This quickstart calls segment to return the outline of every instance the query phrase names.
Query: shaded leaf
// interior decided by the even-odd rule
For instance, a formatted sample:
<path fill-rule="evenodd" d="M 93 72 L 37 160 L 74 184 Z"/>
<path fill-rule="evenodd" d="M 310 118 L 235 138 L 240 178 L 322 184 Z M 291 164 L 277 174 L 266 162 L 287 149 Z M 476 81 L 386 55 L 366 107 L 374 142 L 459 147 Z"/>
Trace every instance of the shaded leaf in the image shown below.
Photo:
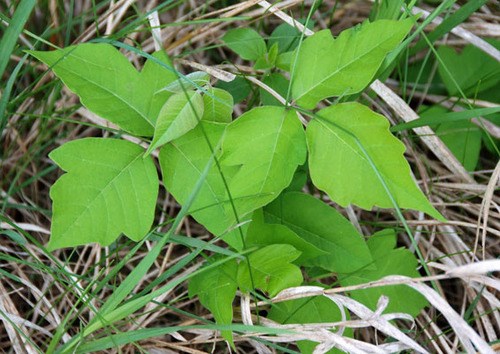
<path fill-rule="evenodd" d="M 306 241 L 327 254 L 316 258 L 309 259 L 301 264 L 309 266 L 318 266 L 333 272 L 352 272 L 368 265 L 372 261 L 369 250 L 363 238 L 350 223 L 337 211 L 319 200 L 307 194 L 296 192 L 286 192 L 275 201 L 264 208 L 265 222 L 285 225 Z"/>
<path fill-rule="evenodd" d="M 142 158 L 144 151 L 140 146 L 124 140 L 93 138 L 87 138 L 69 142 L 50 153 L 49 157 L 67 172 L 57 180 L 51 188 L 50 195 L 53 202 L 53 216 L 51 230 L 51 238 L 47 248 L 52 249 L 74 246 L 97 242 L 104 246 L 109 245 L 122 233 L 135 241 L 142 239 L 148 232 L 153 222 L 159 184 L 156 168 L 151 158 Z"/>
<path fill-rule="evenodd" d="M 291 245 L 302 253 L 297 260 L 297 264 L 303 264 L 306 260 L 327 254 L 327 252 L 321 250 L 306 240 L 302 238 L 286 226 L 279 224 L 273 224 L 265 223 L 263 217 L 262 208 L 253 213 L 252 221 L 249 226 L 245 238 L 245 244 L 247 248 L 251 248 L 253 246 L 260 246 L 276 244 L 287 244 Z"/>
<path fill-rule="evenodd" d="M 236 28 L 238 29 L 233 29 L 226 32 L 222 39 L 229 48 L 235 52 L 242 58 L 246 60 L 252 60 L 254 61 L 258 59 L 266 53 L 266 45 L 262 37 L 254 30 L 250 28 Z"/>
<path fill-rule="evenodd" d="M 248 257 L 248 262 L 243 261 L 239 264 L 237 277 L 239 286 L 242 291 L 248 292 L 254 290 L 254 287 L 268 293 L 270 297 L 274 296 L 280 291 L 286 288 L 300 285 L 303 279 L 300 268 L 290 263 L 300 256 L 300 252 L 290 245 L 277 244 L 264 247 L 252 253 Z M 251 275 L 250 272 L 248 265 L 250 265 Z"/>
<path fill-rule="evenodd" d="M 289 81 L 282 75 L 278 73 L 273 73 L 263 79 L 263 83 L 264 83 L 273 89 L 284 98 L 286 98 L 288 90 L 289 85 Z M 270 105 L 283 106 L 277 99 L 265 90 L 263 88 L 259 88 L 261 99 L 262 105 Z"/>
<path fill-rule="evenodd" d="M 217 267 L 206 270 L 192 277 L 189 283 L 189 296 L 192 297 L 197 295 L 202 305 L 206 307 L 213 315 L 217 324 L 228 325 L 232 324 L 233 314 L 233 308 L 232 304 L 236 294 L 237 286 L 236 278 L 238 266 L 237 262 L 233 259 L 226 262 Z M 225 339 L 232 343 L 233 339 L 232 332 L 226 330 L 221 332 Z"/>
<path fill-rule="evenodd" d="M 403 275 L 411 277 L 418 277 L 420 276 L 416 269 L 418 265 L 417 259 L 411 252 L 403 248 L 393 249 L 396 245 L 396 233 L 392 230 L 384 230 L 373 235 L 367 242 L 375 262 L 376 269 L 372 270 L 365 269 L 350 275 L 340 275 L 339 279 L 342 286 L 347 286 L 361 284 L 377 280 L 389 275 Z M 424 297 L 413 289 L 404 285 L 391 286 L 376 287 L 352 291 L 350 293 L 351 297 L 369 307 L 370 309 L 375 310 L 380 296 L 384 295 L 389 298 L 389 303 L 384 313 L 401 312 L 415 316 L 428 304 Z"/>
<path fill-rule="evenodd" d="M 420 210 L 438 219 L 443 220 L 442 216 L 434 209 L 412 178 L 410 168 L 403 156 L 405 146 L 389 132 L 389 124 L 386 118 L 372 111 L 368 108 L 355 102 L 336 105 L 323 109 L 318 112 L 317 118 L 310 122 L 307 129 L 307 137 L 309 152 L 309 164 L 312 181 L 320 189 L 326 192 L 332 200 L 343 206 L 354 204 L 368 210 L 375 206 L 386 208 L 393 208 L 394 206 L 376 171 L 383 179 L 399 207 Z"/>
<path fill-rule="evenodd" d="M 342 316 L 340 310 L 336 304 L 327 298 L 322 296 L 313 297 L 287 301 L 275 304 L 270 309 L 268 317 L 273 320 L 282 324 L 292 324 L 296 323 L 300 324 L 315 323 L 333 323 L 342 321 Z M 313 353 L 314 349 L 318 343 L 310 341 L 297 341 L 297 345 L 302 353 Z M 347 328 L 343 334 L 345 336 L 352 337 L 352 330 Z M 345 352 L 335 349 L 327 351 L 328 354 L 339 353 Z M 349 318 L 347 312 L 345 318 Z"/>
<path fill-rule="evenodd" d="M 438 67 L 438 71 L 450 95 L 455 96 L 459 95 L 459 90 L 456 85 L 457 84 L 465 95 L 469 97 L 474 97 L 475 93 L 487 90 L 496 86 L 497 96 L 498 98 L 498 85 L 500 82 L 500 66 L 497 61 L 473 45 L 467 45 L 459 55 L 452 47 L 440 46 L 437 52 L 441 59 Z"/>
<path fill-rule="evenodd" d="M 220 81 L 217 83 L 217 87 L 225 90 L 229 92 L 233 97 L 234 104 L 240 103 L 242 101 L 247 98 L 251 91 L 252 87 L 250 83 L 243 77 L 237 76 L 235 79 L 229 82 Z"/>
<path fill-rule="evenodd" d="M 359 26 L 343 31 L 335 40 L 332 36 L 330 30 L 322 30 L 305 40 L 301 46 L 295 66 L 295 74 L 292 80 L 292 94 L 297 103 L 307 109 L 312 109 L 321 100 L 327 97 L 349 95 L 360 92 L 372 81 L 387 54 L 395 48 L 409 32 L 412 26 L 412 19 L 401 21 L 381 20 L 371 23 L 365 23 Z"/>

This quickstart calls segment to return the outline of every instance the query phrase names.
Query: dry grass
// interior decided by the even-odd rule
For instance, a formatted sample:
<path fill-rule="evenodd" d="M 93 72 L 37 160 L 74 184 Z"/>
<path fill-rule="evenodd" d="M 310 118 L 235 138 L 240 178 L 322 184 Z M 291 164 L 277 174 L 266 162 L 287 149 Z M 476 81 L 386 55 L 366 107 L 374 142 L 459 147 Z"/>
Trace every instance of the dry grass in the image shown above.
<path fill-rule="evenodd" d="M 390 283 L 406 283 L 423 293 L 433 304 L 413 320 L 401 314 L 381 314 L 385 304 L 381 299 L 379 310 L 373 312 L 341 295 L 350 289 L 335 288 L 330 291 L 308 288 L 288 289 L 271 301 L 314 295 L 326 296 L 355 315 L 351 319 L 339 323 L 292 326 L 295 335 L 239 335 L 235 339 L 237 353 L 269 353 L 282 351 L 287 344 L 305 338 L 317 340 L 324 351 L 336 345 L 352 352 L 389 352 L 407 349 L 443 353 L 500 350 L 498 335 L 500 331 L 498 264 L 500 228 L 500 198 L 496 193 L 500 180 L 500 163 L 489 153 L 481 157 L 482 170 L 469 175 L 430 129 L 420 128 L 404 137 L 409 159 L 423 189 L 437 208 L 450 222 L 444 223 L 426 220 L 420 212 L 405 212 L 405 218 L 417 237 L 419 248 L 429 265 L 431 274 L 416 281 L 394 277 L 365 285 L 374 286 Z M 60 173 L 47 157 L 48 152 L 67 141 L 89 136 L 110 135 L 99 126 L 109 126 L 79 104 L 77 97 L 59 84 L 43 65 L 32 61 L 17 79 L 7 114 L 8 123 L 1 136 L 0 191 L 2 197 L 0 249 L 0 351 L 6 353 L 44 353 L 52 337 L 61 328 L 61 342 L 66 342 L 95 316 L 95 312 L 152 247 L 154 241 L 146 241 L 117 274 L 111 274 L 114 266 L 127 256 L 134 244 L 121 238 L 116 249 L 94 245 L 47 253 L 42 246 L 48 240 L 50 225 L 50 207 L 49 188 Z M 68 19 L 70 3 L 52 0 L 36 5 L 27 29 L 59 46 L 85 42 L 99 36 L 119 33 L 118 38 L 151 53 L 160 44 L 188 72 L 192 62 L 204 65 L 222 77 L 231 78 L 231 73 L 247 72 L 252 83 L 260 84 L 246 64 L 219 45 L 225 29 L 237 26 L 256 26 L 266 33 L 282 22 L 304 17 L 311 3 L 293 0 L 278 2 L 277 9 L 285 12 L 269 11 L 265 1 L 251 0 L 230 4 L 219 1 L 186 1 L 160 11 L 157 21 L 168 25 L 152 33 L 146 20 L 134 25 L 134 19 L 159 5 L 157 1 L 106 1 L 93 8 L 91 1 L 75 1 L 72 19 Z M 196 300 L 187 298 L 187 286 L 182 282 L 130 317 L 99 333 L 131 332 L 137 329 L 200 324 L 212 318 Z M 213 330 L 189 329 L 141 341 L 109 352 L 190 353 L 225 352 L 232 351 Z M 398 96 L 399 85 L 389 80 L 387 85 L 377 81 L 371 86 L 377 96 L 369 95 L 373 108 L 395 122 L 416 119 L 414 102 L 450 104 L 454 98 L 437 98 L 422 91 L 416 92 L 411 107 Z M 469 42 L 496 56 L 481 38 L 498 35 L 500 19 L 498 3 L 492 0 L 446 38 L 459 46 Z M 327 14 L 336 6 L 330 16 L 314 17 L 318 28 L 331 28 L 336 33 L 368 18 L 371 2 L 360 1 L 324 1 L 320 13 Z M 157 277 L 189 257 L 192 250 L 170 242 L 132 293 L 146 289 Z M 365 236 L 383 226 L 401 226 L 388 211 L 373 213 L 354 208 L 343 211 Z M 241 304 L 235 304 L 235 323 L 256 323 L 253 300 L 240 295 Z M 158 223 L 176 216 L 180 208 L 167 192 L 160 192 Z M 210 237 L 201 226 L 186 217 L 178 233 L 208 241 Z M 201 265 L 200 257 L 183 267 L 168 279 L 181 278 Z M 18 42 L 25 48 L 47 48 L 25 32 Z M 355 341 L 340 335 L 346 327 L 358 328 Z M 9 1 L 4 1 L 0 9 L 10 19 L 13 9 Z M 10 70 L 20 61 L 21 51 L 17 51 L 11 56 Z M 401 231 L 399 244 L 412 247 L 410 240 Z M 284 328 L 260 317 L 261 325 Z M 393 343 L 377 346 L 389 335 L 396 339 Z M 242 15 L 244 20 L 220 21 Z M 235 112 L 243 112 L 246 105 L 242 102 Z M 494 137 L 499 127 L 489 126 Z M 201 18 L 215 21 L 193 23 Z M 427 286 L 433 280 L 437 290 Z M 99 283 L 109 274 L 107 284 Z"/>

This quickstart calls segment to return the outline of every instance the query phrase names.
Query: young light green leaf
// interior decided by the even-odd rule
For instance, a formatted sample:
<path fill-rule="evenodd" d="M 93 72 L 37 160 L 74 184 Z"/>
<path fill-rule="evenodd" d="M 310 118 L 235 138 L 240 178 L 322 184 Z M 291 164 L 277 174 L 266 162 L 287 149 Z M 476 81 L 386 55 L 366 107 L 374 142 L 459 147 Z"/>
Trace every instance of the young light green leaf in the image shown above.
<path fill-rule="evenodd" d="M 175 94 L 169 98 L 160 111 L 156 124 L 154 137 L 146 153 L 147 155 L 156 148 L 169 142 L 183 135 L 192 129 L 197 125 L 203 114 L 203 99 L 200 93 L 193 91 L 188 91 Z"/>
<path fill-rule="evenodd" d="M 432 206 L 413 180 L 409 166 L 403 155 L 405 146 L 389 132 L 389 124 L 386 118 L 355 102 L 332 106 L 319 111 L 316 119 L 310 122 L 306 132 L 309 152 L 309 163 L 312 181 L 320 189 L 328 193 L 331 199 L 343 206 L 354 204 L 368 210 L 375 206 L 386 208 L 394 208 L 393 203 L 380 179 L 382 178 L 398 206 L 402 208 L 409 208 L 423 211 L 435 218 L 442 220 L 444 219 Z"/>
<path fill-rule="evenodd" d="M 204 109 L 202 119 L 204 120 L 217 122 L 224 123 L 230 123 L 232 120 L 233 104 L 233 96 L 228 92 L 222 89 L 216 88 L 211 88 L 203 95 Z"/>
<path fill-rule="evenodd" d="M 252 60 L 254 61 L 258 59 L 266 53 L 266 45 L 262 37 L 254 30 L 250 28 L 236 28 L 238 29 L 233 29 L 226 32 L 222 39 L 229 48 L 235 52 L 242 58 L 246 60 Z"/>
<path fill-rule="evenodd" d="M 217 267 L 209 269 L 194 276 L 189 283 L 189 298 L 197 295 L 202 305 L 206 307 L 213 315 L 217 324 L 228 325 L 232 323 L 233 315 L 233 308 L 232 304 L 236 294 L 237 286 L 237 281 L 236 283 L 238 265 L 235 259 L 228 261 Z M 231 343 L 233 342 L 232 331 L 222 331 L 222 336 Z"/>
<path fill-rule="evenodd" d="M 317 266 L 333 272 L 348 273 L 369 265 L 372 261 L 368 248 L 363 238 L 350 223 L 336 210 L 310 195 L 298 192 L 288 192 L 283 194 L 276 200 L 264 208 L 265 222 L 285 225 L 306 241 L 327 254 L 313 259 L 309 259 L 301 264 L 311 266 Z"/>
<path fill-rule="evenodd" d="M 86 43 L 58 50 L 45 52 L 41 51 L 29 51 L 29 53 L 51 67 L 54 72 L 65 84 L 71 90 L 79 96 L 82 102 L 88 109 L 102 117 L 118 125 L 123 129 L 135 135 L 149 136 L 153 134 L 157 111 L 153 108 L 157 106 L 156 101 L 163 97 L 154 98 L 157 90 L 171 82 L 175 75 L 170 71 L 155 63 L 151 63 L 140 73 L 135 69 L 125 56 L 110 44 L 100 43 Z M 171 65 L 165 55 L 158 54 L 157 59 L 166 60 L 166 65 Z"/>
<path fill-rule="evenodd" d="M 50 195 L 53 202 L 53 217 L 51 229 L 51 238 L 47 248 L 52 249 L 74 246 L 95 242 L 105 246 L 110 244 L 122 233 L 137 242 L 146 235 L 153 222 L 159 183 L 155 165 L 150 158 L 142 159 L 144 151 L 140 146 L 124 140 L 92 138 L 86 138 L 67 143 L 51 152 L 49 157 L 67 172 L 57 180 L 50 190 Z"/>
<path fill-rule="evenodd" d="M 301 285 L 303 278 L 299 267 L 290 263 L 295 260 L 301 255 L 292 245 L 277 244 L 264 247 L 252 253 L 248 257 L 248 262 L 244 261 L 239 263 L 237 277 L 239 286 L 242 291 L 247 292 L 254 290 L 252 284 L 256 288 L 268 293 L 270 297 L 274 296 L 280 291 L 286 288 Z M 250 275 L 249 265 L 252 271 Z"/>
<path fill-rule="evenodd" d="M 177 79 L 161 89 L 160 92 L 165 91 L 173 93 L 179 93 L 183 92 L 187 90 L 197 89 L 197 86 L 206 86 L 209 82 L 209 76 L 206 72 L 200 71 L 195 71 L 197 72 L 190 73 L 184 76 Z"/>
<path fill-rule="evenodd" d="M 373 80 L 374 76 L 381 65 L 386 55 L 398 45 L 411 29 L 413 23 L 411 19 L 401 21 L 381 20 L 371 23 L 365 23 L 361 26 L 345 30 L 334 40 L 329 29 L 318 32 L 304 41 L 300 48 L 297 60 L 292 71 L 294 75 L 292 79 L 292 94 L 297 103 L 307 109 L 312 109 L 321 100 L 328 97 L 354 94 L 361 91 Z"/>
<path fill-rule="evenodd" d="M 221 161 L 222 165 L 238 168 L 238 172 L 230 179 L 229 188 L 233 197 L 239 200 L 237 211 L 244 215 L 268 203 L 277 197 L 281 191 L 289 185 L 298 166 L 305 161 L 306 156 L 305 133 L 295 112 L 281 107 L 269 106 L 255 108 L 245 113 L 239 118 L 228 126 L 223 142 L 223 155 Z"/>
<path fill-rule="evenodd" d="M 296 261 L 301 264 L 310 259 L 314 259 L 327 254 L 327 252 L 318 248 L 307 240 L 299 236 L 289 228 L 287 226 L 280 224 L 273 224 L 265 223 L 262 209 L 258 209 L 253 213 L 252 220 L 248 228 L 245 238 L 245 244 L 248 249 L 254 246 L 262 247 L 263 245 L 282 244 L 289 244 L 302 253 Z"/>
<path fill-rule="evenodd" d="M 403 275 L 411 277 L 419 277 L 417 270 L 418 263 L 414 255 L 409 251 L 403 248 L 395 249 L 396 243 L 396 233 L 392 230 L 383 230 L 373 235 L 367 242 L 375 262 L 376 269 L 364 269 L 354 274 L 344 275 L 339 275 L 340 283 L 344 286 L 363 284 L 372 281 L 378 280 L 389 275 Z M 375 311 L 380 296 L 384 295 L 389 298 L 389 303 L 385 313 L 402 312 L 415 316 L 428 304 L 424 297 L 414 290 L 404 285 L 377 287 L 353 291 L 351 293 L 352 298 L 364 304 Z"/>

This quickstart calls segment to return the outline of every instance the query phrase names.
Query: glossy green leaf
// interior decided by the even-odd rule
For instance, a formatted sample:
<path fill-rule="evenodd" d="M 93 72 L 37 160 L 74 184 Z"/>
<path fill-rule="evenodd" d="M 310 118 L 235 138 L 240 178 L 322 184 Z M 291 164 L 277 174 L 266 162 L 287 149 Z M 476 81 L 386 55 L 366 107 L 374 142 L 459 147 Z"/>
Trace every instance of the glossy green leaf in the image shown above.
<path fill-rule="evenodd" d="M 309 259 L 313 259 L 327 254 L 327 252 L 318 248 L 307 240 L 299 236 L 289 228 L 287 226 L 280 224 L 273 224 L 265 223 L 264 220 L 262 209 L 258 209 L 253 214 L 252 221 L 249 226 L 245 238 L 245 244 L 247 248 L 251 248 L 253 246 L 257 246 L 261 247 L 265 245 L 280 244 L 287 244 L 291 245 L 302 253 L 297 260 L 297 264 L 302 264 Z"/>
<path fill-rule="evenodd" d="M 251 109 L 229 125 L 223 143 L 223 155 L 221 161 L 222 165 L 237 168 L 237 172 L 229 182 L 229 188 L 234 199 L 238 200 L 238 211 L 243 215 L 268 203 L 277 197 L 281 191 L 289 185 L 298 166 L 305 161 L 306 155 L 305 135 L 301 124 L 295 112 L 278 107 L 265 106 Z"/>
<path fill-rule="evenodd" d="M 39 51 L 28 52 L 51 67 L 54 72 L 65 84 L 71 90 L 79 96 L 83 105 L 96 114 L 118 125 L 123 129 L 135 135 L 149 136 L 153 134 L 156 118 L 158 104 L 164 104 L 160 101 L 167 98 L 168 94 L 156 95 L 159 89 L 176 79 L 175 74 L 156 63 L 146 64 L 143 73 L 138 72 L 123 54 L 110 44 L 100 43 L 87 43 L 58 50 L 45 52 Z M 165 61 L 167 65 L 171 66 L 165 54 L 157 54 L 156 58 Z"/>
<path fill-rule="evenodd" d="M 417 270 L 418 262 L 414 255 L 409 251 L 403 248 L 393 249 L 396 245 L 396 236 L 393 230 L 384 230 L 373 235 L 367 242 L 375 262 L 376 269 L 372 270 L 365 269 L 349 275 L 340 275 L 339 278 L 342 286 L 347 286 L 361 284 L 377 280 L 389 275 L 402 275 L 410 277 L 418 277 L 420 276 Z M 404 285 L 376 287 L 353 291 L 350 294 L 352 298 L 364 304 L 375 311 L 380 296 L 384 295 L 389 298 L 389 303 L 385 313 L 400 312 L 408 313 L 413 316 L 417 315 L 423 307 L 427 306 L 427 302 L 423 296 L 411 288 Z"/>
<path fill-rule="evenodd" d="M 342 316 L 339 307 L 328 298 L 321 296 L 307 298 L 287 301 L 274 304 L 269 311 L 268 318 L 273 320 L 282 324 L 288 324 L 331 323 L 342 321 Z M 298 341 L 297 344 L 302 354 L 312 354 L 318 343 L 310 341 Z M 348 327 L 342 335 L 352 337 L 352 331 Z M 327 352 L 328 354 L 339 353 L 345 353 L 335 349 L 333 349 Z M 345 318 L 349 318 L 347 312 Z"/>
<path fill-rule="evenodd" d="M 217 122 L 224 123 L 230 123 L 232 120 L 233 104 L 233 96 L 228 92 L 222 89 L 216 88 L 211 88 L 203 95 L 204 109 L 202 119 L 204 120 Z"/>
<path fill-rule="evenodd" d="M 350 222 L 334 209 L 316 198 L 300 192 L 287 192 L 264 208 L 265 222 L 280 224 L 288 227 L 304 240 L 327 254 L 305 261 L 302 265 L 321 267 L 329 271 L 345 273 L 352 272 L 370 264 L 372 260 L 366 243 Z"/>
<path fill-rule="evenodd" d="M 265 54 L 267 50 L 266 45 L 262 37 L 254 30 L 250 28 L 236 28 L 238 29 L 233 29 L 226 32 L 222 39 L 229 48 L 235 52 L 242 58 L 246 60 L 251 60 L 255 61 Z"/>
<path fill-rule="evenodd" d="M 322 30 L 305 40 L 301 46 L 293 71 L 292 90 L 293 97 L 301 107 L 313 109 L 319 101 L 325 98 L 336 96 L 350 95 L 361 91 L 372 81 L 387 54 L 397 46 L 408 33 L 412 26 L 412 19 L 402 21 L 380 20 L 372 23 L 368 23 L 343 31 L 335 40 L 332 36 L 330 30 Z"/>
<path fill-rule="evenodd" d="M 213 315 L 217 324 L 228 325 L 232 323 L 233 315 L 233 308 L 232 304 L 236 294 L 237 286 L 237 281 L 236 283 L 238 265 L 236 260 L 229 260 L 221 265 L 202 272 L 192 277 L 189 283 L 189 296 L 192 297 L 197 295 L 202 305 L 206 307 Z M 221 332 L 225 339 L 232 343 L 232 332 L 226 330 Z"/>
<path fill-rule="evenodd" d="M 60 177 L 51 188 L 50 195 L 53 202 L 53 215 L 50 241 L 47 247 L 52 250 L 57 248 L 74 246 L 97 242 L 104 246 L 110 244 L 122 233 L 137 242 L 146 235 L 153 222 L 159 183 L 155 165 L 151 158 L 143 158 L 144 151 L 140 146 L 124 140 L 93 138 L 86 138 L 67 143 L 51 152 L 49 157 L 68 173 Z"/>
<path fill-rule="evenodd" d="M 473 97 L 476 93 L 495 87 L 498 92 L 498 85 L 500 81 L 500 65 L 496 60 L 483 52 L 483 51 L 472 45 L 467 45 L 459 55 L 452 47 L 440 46 L 437 52 L 441 59 L 441 61 L 438 67 L 438 71 L 450 95 L 455 96 L 459 95 L 459 88 L 467 97 Z"/>
<path fill-rule="evenodd" d="M 237 277 L 239 286 L 242 291 L 248 292 L 254 290 L 253 286 L 269 294 L 270 298 L 274 296 L 280 291 L 286 288 L 300 285 L 303 279 L 300 268 L 290 263 L 300 257 L 300 252 L 290 245 L 278 244 L 264 247 L 252 253 L 248 257 L 248 261 L 243 261 L 239 264 Z M 250 265 L 251 273 L 250 272 L 248 265 Z"/>
<path fill-rule="evenodd" d="M 310 173 L 314 184 L 329 195 L 332 200 L 343 206 L 354 204 L 368 210 L 375 206 L 386 208 L 394 208 L 393 203 L 380 179 L 382 178 L 399 207 L 420 210 L 438 219 L 443 220 L 442 216 L 434 209 L 412 178 L 410 168 L 403 155 L 405 146 L 389 132 L 389 124 L 386 118 L 355 102 L 332 106 L 319 111 L 316 119 L 310 122 L 307 131 Z"/>
<path fill-rule="evenodd" d="M 154 137 L 147 152 L 148 153 L 160 146 L 165 144 L 183 135 L 195 127 L 201 119 L 204 110 L 203 99 L 200 93 L 193 91 L 188 91 L 175 94 L 169 98 L 162 108 L 158 116 L 155 129 Z"/>

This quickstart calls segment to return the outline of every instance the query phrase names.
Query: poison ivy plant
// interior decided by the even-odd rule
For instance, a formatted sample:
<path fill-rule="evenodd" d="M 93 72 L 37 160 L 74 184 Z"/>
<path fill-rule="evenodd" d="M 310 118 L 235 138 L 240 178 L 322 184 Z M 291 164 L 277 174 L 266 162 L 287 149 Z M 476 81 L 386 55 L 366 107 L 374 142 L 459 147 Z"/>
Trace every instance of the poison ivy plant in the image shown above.
<path fill-rule="evenodd" d="M 413 21 L 380 20 L 347 30 L 334 39 L 329 31 L 322 31 L 300 43 L 301 33 L 293 27 L 278 27 L 267 42 L 252 29 L 230 30 L 222 39 L 230 49 L 261 70 L 263 82 L 285 98 L 291 92 L 292 101 L 285 106 L 262 89 L 252 88 L 254 93 L 245 112 L 233 119 L 233 105 L 249 95 L 250 85 L 241 77 L 213 88 L 208 74 L 201 72 L 180 75 L 163 52 L 156 53 L 146 61 L 142 71 L 137 71 L 119 51 L 109 44 L 84 44 L 50 52 L 29 52 L 47 64 L 80 99 L 88 109 L 150 144 L 147 151 L 137 144 L 119 139 L 89 138 L 67 143 L 49 155 L 66 173 L 52 186 L 53 212 L 52 234 L 49 245 L 51 249 L 74 246 L 92 242 L 108 245 L 122 233 L 134 240 L 142 239 L 152 227 L 159 183 L 152 152 L 159 148 L 159 163 L 165 188 L 182 206 L 191 201 L 188 213 L 214 235 L 245 256 L 242 260 L 229 259 L 219 267 L 208 266 L 190 281 L 189 296 L 198 296 L 201 303 L 211 311 L 218 324 L 231 324 L 233 316 L 232 302 L 238 289 L 246 293 L 257 290 L 271 297 L 285 288 L 303 284 L 303 274 L 309 276 L 318 270 L 337 277 L 343 285 L 354 284 L 392 274 L 416 276 L 417 261 L 409 251 L 394 248 L 396 239 L 375 235 L 367 241 L 341 213 L 321 200 L 301 191 L 304 185 L 326 192 L 332 201 L 341 206 L 354 204 L 366 209 L 399 207 L 420 210 L 435 218 L 442 219 L 417 186 L 404 156 L 404 145 L 390 134 L 388 120 L 359 103 L 352 102 L 330 105 L 316 112 L 312 111 L 321 99 L 359 93 L 372 81 L 388 53 L 397 47 L 410 30 Z M 351 296 L 372 307 L 382 293 L 391 297 L 391 310 L 417 312 L 426 303 L 400 286 L 354 291 Z M 297 314 L 292 316 L 299 324 L 313 320 L 305 315 L 331 309 L 322 299 L 309 302 L 296 301 L 289 305 Z M 332 321 L 340 314 L 334 311 L 321 320 Z M 407 308 L 398 300 L 398 296 L 414 302 Z M 301 343 L 301 350 L 310 351 L 314 344 Z M 279 318 L 280 307 L 271 311 L 271 317 Z M 231 332 L 223 331 L 223 337 L 232 342 Z M 252 106 L 258 98 L 263 105 Z"/>

